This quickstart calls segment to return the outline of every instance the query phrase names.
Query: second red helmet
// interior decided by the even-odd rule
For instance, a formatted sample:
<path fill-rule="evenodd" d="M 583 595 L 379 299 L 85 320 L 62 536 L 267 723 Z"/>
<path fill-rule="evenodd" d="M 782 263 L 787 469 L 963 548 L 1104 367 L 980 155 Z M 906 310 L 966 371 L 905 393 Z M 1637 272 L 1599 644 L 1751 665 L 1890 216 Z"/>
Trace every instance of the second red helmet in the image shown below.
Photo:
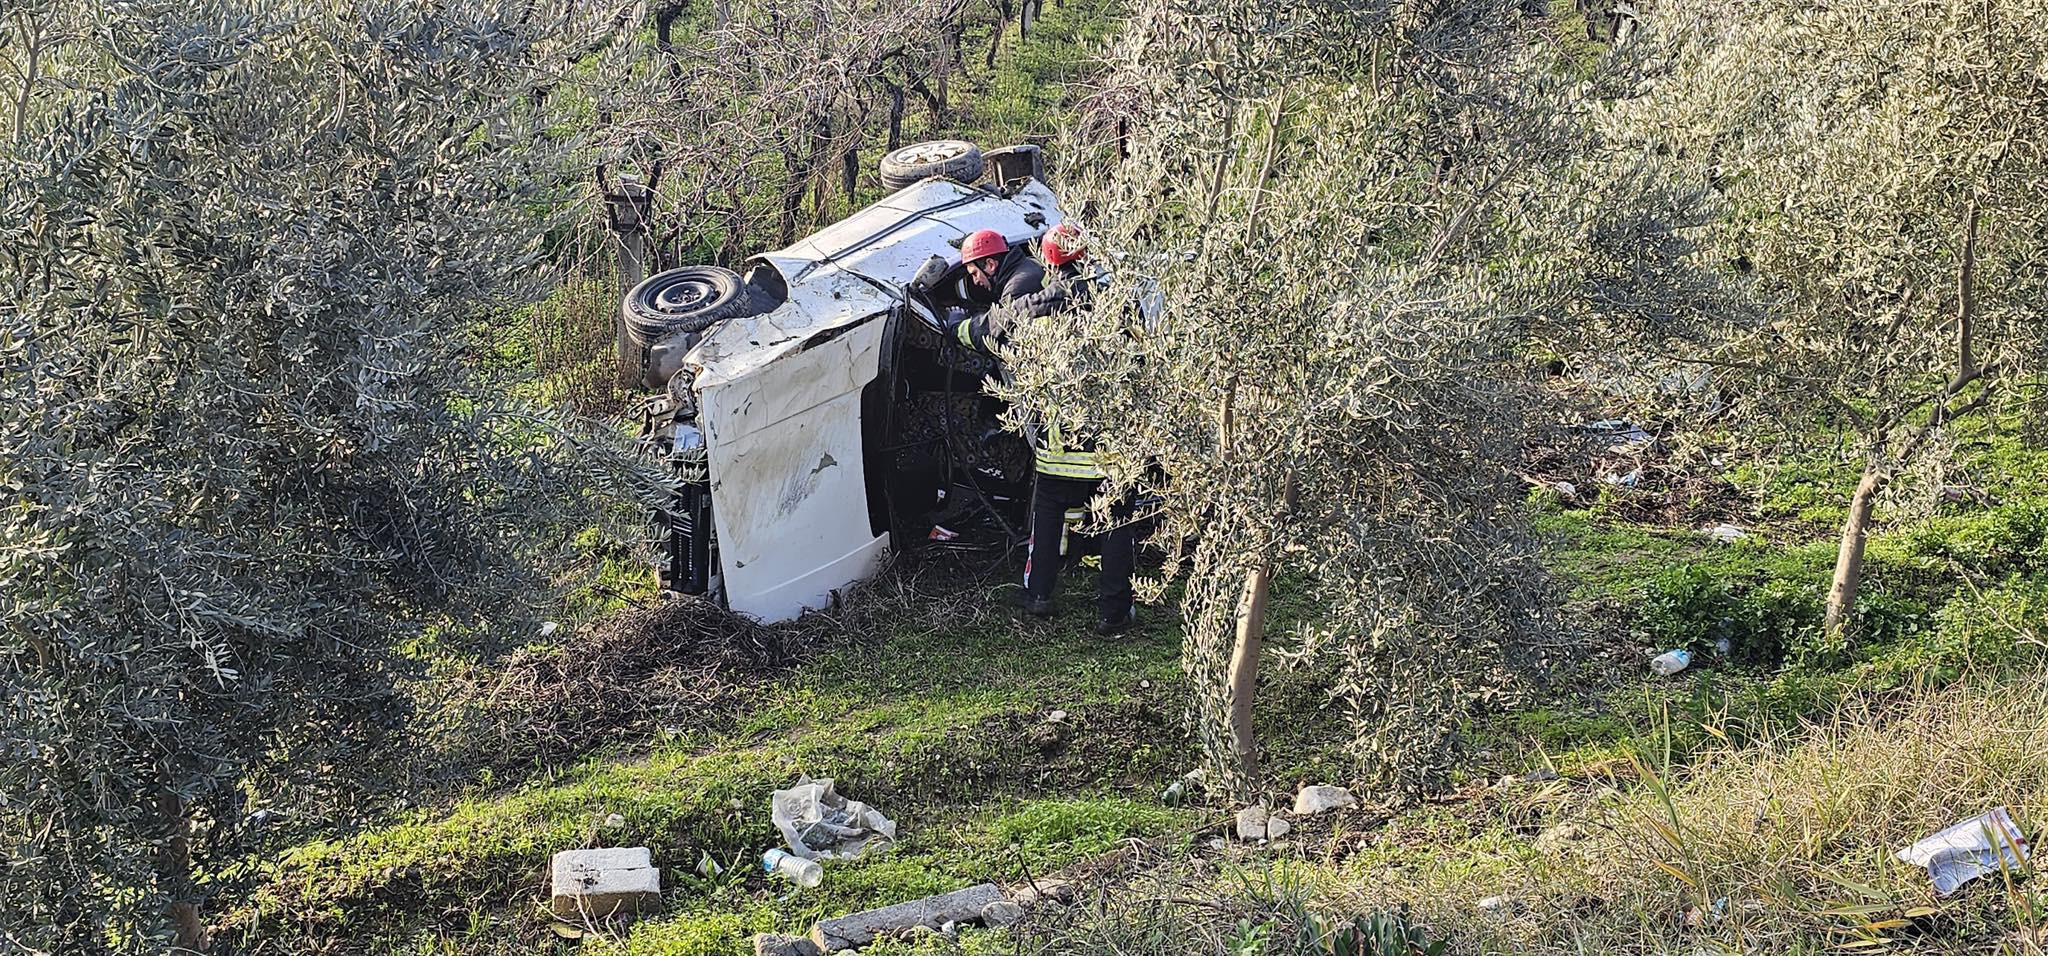
<path fill-rule="evenodd" d="M 1041 243 L 1042 253 L 1047 263 L 1054 266 L 1063 265 L 1081 258 L 1085 253 L 1085 246 L 1080 232 L 1073 224 L 1063 222 L 1047 232 Z"/>

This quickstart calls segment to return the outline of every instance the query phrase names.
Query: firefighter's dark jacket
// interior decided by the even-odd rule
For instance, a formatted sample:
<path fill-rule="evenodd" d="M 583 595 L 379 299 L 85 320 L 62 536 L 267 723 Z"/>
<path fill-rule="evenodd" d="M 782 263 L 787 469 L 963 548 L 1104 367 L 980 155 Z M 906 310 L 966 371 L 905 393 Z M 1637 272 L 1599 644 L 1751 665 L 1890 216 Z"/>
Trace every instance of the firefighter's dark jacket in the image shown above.
<path fill-rule="evenodd" d="M 1091 289 L 1075 262 L 1058 267 L 1049 280 L 1045 271 L 1026 251 L 1012 250 L 999 268 L 991 284 L 995 288 L 994 307 L 961 321 L 954 331 L 960 344 L 991 355 L 1008 338 L 1009 322 L 1018 316 L 1049 317 L 1084 303 Z M 1098 464 L 1092 441 L 1085 436 L 1065 435 L 1057 423 L 1046 423 L 1036 432 L 1034 444 L 1035 469 L 1041 474 L 1081 480 L 1100 480 L 1106 476 Z"/>

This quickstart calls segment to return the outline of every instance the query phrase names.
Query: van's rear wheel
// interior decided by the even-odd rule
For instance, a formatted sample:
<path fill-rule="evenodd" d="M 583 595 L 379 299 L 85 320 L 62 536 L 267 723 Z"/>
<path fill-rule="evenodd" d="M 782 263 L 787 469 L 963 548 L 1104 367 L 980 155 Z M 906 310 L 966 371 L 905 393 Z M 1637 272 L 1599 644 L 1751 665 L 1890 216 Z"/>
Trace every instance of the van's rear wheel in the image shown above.
<path fill-rule="evenodd" d="M 646 347 L 676 332 L 701 332 L 719 321 L 747 313 L 750 295 L 738 274 L 730 270 L 713 266 L 687 266 L 662 272 L 646 279 L 629 292 L 623 303 L 623 319 L 630 338 L 639 346 Z"/>
<path fill-rule="evenodd" d="M 940 176 L 959 182 L 970 183 L 979 179 L 984 172 L 985 162 L 981 149 L 973 143 L 959 140 L 940 140 L 907 145 L 887 154 L 880 160 L 880 174 L 884 186 L 891 190 L 898 190 L 933 176 Z"/>

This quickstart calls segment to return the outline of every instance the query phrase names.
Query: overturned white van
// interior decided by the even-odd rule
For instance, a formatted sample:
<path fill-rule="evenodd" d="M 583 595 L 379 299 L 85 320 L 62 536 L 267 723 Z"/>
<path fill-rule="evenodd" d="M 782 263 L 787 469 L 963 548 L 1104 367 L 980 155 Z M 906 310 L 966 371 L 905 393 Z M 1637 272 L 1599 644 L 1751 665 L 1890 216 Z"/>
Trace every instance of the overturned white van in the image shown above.
<path fill-rule="evenodd" d="M 1028 496 L 1031 456 L 1021 440 L 997 425 L 998 405 L 981 391 L 992 362 L 947 340 L 939 319 L 968 295 L 957 247 L 974 230 L 995 229 L 1015 247 L 1031 243 L 1063 218 L 1057 201 L 1042 181 L 1036 148 L 1015 147 L 983 156 L 969 144 L 918 144 L 885 159 L 884 174 L 923 169 L 934 172 L 806 240 L 748 260 L 740 272 L 697 266 L 656 274 L 630 292 L 621 312 L 645 387 L 660 393 L 648 406 L 644 437 L 677 471 L 683 491 L 658 515 L 665 552 L 661 575 L 665 590 L 714 595 L 732 609 L 765 621 L 784 620 L 832 602 L 834 592 L 875 572 L 895 542 L 926 539 L 936 516 L 973 499 L 988 513 L 1016 512 Z"/>

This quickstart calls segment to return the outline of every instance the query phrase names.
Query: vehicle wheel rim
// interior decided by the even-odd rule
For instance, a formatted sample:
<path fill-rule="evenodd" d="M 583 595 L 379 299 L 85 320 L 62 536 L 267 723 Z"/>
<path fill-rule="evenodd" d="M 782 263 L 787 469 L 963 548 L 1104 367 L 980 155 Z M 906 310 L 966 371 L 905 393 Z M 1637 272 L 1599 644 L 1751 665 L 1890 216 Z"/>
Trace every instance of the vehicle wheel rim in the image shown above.
<path fill-rule="evenodd" d="M 963 155 L 969 144 L 951 141 L 908 147 L 898 153 L 897 157 L 899 162 L 922 164 L 941 162 Z"/>
<path fill-rule="evenodd" d="M 657 311 L 667 314 L 685 314 L 700 310 L 717 296 L 716 289 L 711 282 L 701 279 L 686 279 L 667 286 L 659 290 L 654 297 L 653 305 Z"/>

